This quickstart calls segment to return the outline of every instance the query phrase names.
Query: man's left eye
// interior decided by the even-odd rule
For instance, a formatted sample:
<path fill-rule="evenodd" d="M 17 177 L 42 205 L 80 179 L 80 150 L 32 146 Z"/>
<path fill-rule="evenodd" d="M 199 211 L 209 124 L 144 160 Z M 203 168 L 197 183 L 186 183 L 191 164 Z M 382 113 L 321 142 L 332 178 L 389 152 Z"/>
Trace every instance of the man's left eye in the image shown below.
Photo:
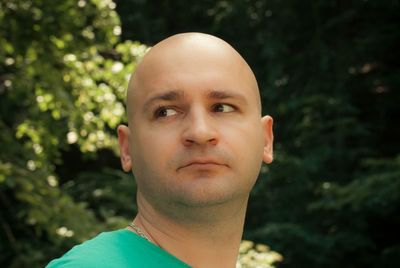
<path fill-rule="evenodd" d="M 232 105 L 228 104 L 224 104 L 220 103 L 219 104 L 215 104 L 213 107 L 214 112 L 228 113 L 231 112 L 235 111 L 237 109 Z"/>

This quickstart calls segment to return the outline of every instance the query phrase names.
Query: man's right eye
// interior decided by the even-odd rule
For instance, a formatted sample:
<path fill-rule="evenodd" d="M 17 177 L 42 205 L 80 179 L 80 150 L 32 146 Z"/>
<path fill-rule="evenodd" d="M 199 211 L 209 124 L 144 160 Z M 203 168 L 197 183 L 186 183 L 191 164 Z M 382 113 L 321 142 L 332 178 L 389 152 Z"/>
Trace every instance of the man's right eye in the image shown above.
<path fill-rule="evenodd" d="M 159 118 L 172 116 L 177 114 L 177 112 L 174 108 L 166 107 L 159 107 L 155 112 L 155 118 Z"/>

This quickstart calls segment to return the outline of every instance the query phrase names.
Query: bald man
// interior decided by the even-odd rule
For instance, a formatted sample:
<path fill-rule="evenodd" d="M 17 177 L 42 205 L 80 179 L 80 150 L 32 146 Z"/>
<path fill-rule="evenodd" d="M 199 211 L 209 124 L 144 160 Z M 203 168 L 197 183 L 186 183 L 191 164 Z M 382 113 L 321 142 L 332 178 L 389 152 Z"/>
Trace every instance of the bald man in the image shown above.
<path fill-rule="evenodd" d="M 272 162 L 272 118 L 268 116 L 261 117 L 261 103 L 257 84 L 254 74 L 243 58 L 228 43 L 214 36 L 198 33 L 184 33 L 167 38 L 153 47 L 138 65 L 130 81 L 127 96 L 127 108 L 128 126 L 120 125 L 118 130 L 122 167 L 127 172 L 132 171 L 137 183 L 137 195 L 138 213 L 131 224 L 125 229 L 101 234 L 95 238 L 75 247 L 61 258 L 50 263 L 49 268 L 62 265 L 76 267 L 235 267 L 242 235 L 246 210 L 249 194 L 258 176 L 262 161 L 268 163 Z"/>

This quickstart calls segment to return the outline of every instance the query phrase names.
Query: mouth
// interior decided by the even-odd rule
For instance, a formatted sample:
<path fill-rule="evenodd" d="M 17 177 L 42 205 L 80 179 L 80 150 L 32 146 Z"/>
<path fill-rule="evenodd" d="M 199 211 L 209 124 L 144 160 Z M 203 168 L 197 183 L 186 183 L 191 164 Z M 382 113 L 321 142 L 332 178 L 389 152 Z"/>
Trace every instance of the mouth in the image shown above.
<path fill-rule="evenodd" d="M 184 168 L 195 168 L 206 169 L 218 167 L 223 167 L 223 166 L 227 167 L 227 165 L 215 160 L 211 159 L 195 159 L 189 161 L 182 166 L 178 168 L 178 170 Z"/>

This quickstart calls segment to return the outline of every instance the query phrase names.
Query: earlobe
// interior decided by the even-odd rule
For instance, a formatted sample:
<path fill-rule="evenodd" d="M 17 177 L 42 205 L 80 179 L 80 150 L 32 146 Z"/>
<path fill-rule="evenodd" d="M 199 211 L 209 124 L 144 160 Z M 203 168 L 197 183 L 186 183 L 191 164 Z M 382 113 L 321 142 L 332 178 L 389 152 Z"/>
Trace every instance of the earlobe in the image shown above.
<path fill-rule="evenodd" d="M 264 116 L 261 120 L 264 134 L 264 150 L 263 161 L 268 164 L 272 162 L 273 160 L 273 121 L 272 117 L 268 116 Z"/>
<path fill-rule="evenodd" d="M 117 129 L 119 142 L 120 151 L 120 155 L 122 167 L 125 172 L 129 172 L 132 168 L 132 164 L 130 150 L 130 130 L 127 126 L 123 125 L 119 125 Z"/>

